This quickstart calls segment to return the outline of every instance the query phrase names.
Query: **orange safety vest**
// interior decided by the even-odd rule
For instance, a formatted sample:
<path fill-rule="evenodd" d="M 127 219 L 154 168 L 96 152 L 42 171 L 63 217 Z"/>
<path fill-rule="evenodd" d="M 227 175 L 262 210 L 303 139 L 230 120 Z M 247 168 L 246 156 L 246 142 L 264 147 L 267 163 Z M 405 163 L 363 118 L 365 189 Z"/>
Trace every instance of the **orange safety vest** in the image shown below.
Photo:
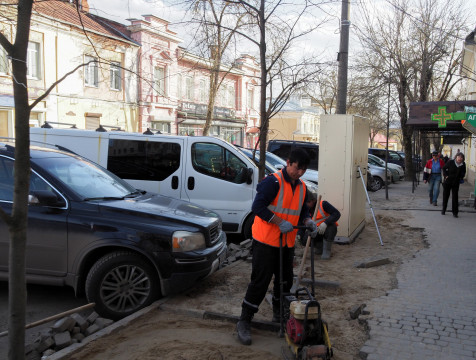
<path fill-rule="evenodd" d="M 319 205 L 316 217 L 316 225 L 318 226 L 327 219 L 330 215 L 329 213 L 325 212 L 322 205 L 323 201 L 322 199 L 321 201 L 319 204 Z M 338 226 L 338 224 L 336 221 L 336 226 Z"/>
<path fill-rule="evenodd" d="M 298 184 L 293 192 L 291 184 L 284 180 L 284 176 L 282 170 L 273 174 L 277 179 L 279 183 L 279 191 L 275 198 L 267 208 L 281 218 L 290 222 L 293 226 L 297 226 L 306 194 L 306 186 L 301 182 Z M 252 234 L 254 239 L 270 246 L 279 247 L 280 236 L 281 232 L 278 225 L 265 221 L 256 215 L 252 228 Z M 283 235 L 283 246 L 294 247 L 297 228 L 293 231 Z"/>

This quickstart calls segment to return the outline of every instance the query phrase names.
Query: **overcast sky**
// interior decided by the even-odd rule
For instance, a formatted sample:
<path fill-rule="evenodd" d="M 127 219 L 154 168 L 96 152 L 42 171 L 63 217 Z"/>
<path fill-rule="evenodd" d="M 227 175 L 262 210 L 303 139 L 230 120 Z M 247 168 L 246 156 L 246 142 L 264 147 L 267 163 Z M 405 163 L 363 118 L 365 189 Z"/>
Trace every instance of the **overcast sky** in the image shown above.
<path fill-rule="evenodd" d="M 170 26 L 171 30 L 175 31 L 185 41 L 181 46 L 187 47 L 187 40 L 190 39 L 186 31 L 187 27 L 182 23 L 187 19 L 184 10 L 176 6 L 168 6 L 163 1 L 157 0 L 87 0 L 90 7 L 90 12 L 109 19 L 128 25 L 131 24 L 125 19 L 134 18 L 143 18 L 140 16 L 150 14 L 162 18 L 171 22 Z M 328 6 L 326 16 L 329 20 L 324 27 L 318 30 L 311 38 L 298 44 L 300 50 L 306 51 L 306 49 L 322 54 L 328 59 L 336 60 L 339 49 L 339 20 L 341 8 L 339 2 L 335 1 L 333 5 Z"/>

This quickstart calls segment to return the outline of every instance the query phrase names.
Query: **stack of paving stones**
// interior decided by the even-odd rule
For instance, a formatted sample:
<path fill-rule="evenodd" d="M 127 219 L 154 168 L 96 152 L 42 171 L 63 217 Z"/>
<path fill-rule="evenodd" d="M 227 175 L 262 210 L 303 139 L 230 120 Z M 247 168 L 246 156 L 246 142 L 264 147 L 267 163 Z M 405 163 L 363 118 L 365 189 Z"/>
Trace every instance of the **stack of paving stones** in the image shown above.
<path fill-rule="evenodd" d="M 252 256 L 251 255 L 251 248 L 252 240 L 248 239 L 238 244 L 230 243 L 228 246 L 228 252 L 227 259 L 224 261 L 223 266 L 229 265 L 239 260 L 251 261 Z"/>
<path fill-rule="evenodd" d="M 26 346 L 26 360 L 35 360 L 46 359 L 54 353 L 75 343 L 80 343 L 87 337 L 112 324 L 113 320 L 102 318 L 94 311 L 86 318 L 77 313 L 70 315 L 59 320 L 51 327 L 46 327 L 41 330 L 33 343 Z"/>

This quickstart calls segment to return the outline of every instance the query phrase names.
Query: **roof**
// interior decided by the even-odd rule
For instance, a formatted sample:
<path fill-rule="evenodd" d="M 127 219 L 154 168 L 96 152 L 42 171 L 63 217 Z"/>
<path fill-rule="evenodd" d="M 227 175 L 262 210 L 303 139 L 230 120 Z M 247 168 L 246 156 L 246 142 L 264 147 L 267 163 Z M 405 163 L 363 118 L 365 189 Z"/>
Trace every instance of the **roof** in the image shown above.
<path fill-rule="evenodd" d="M 56 0 L 50 0 L 46 1 L 34 2 L 33 7 L 33 14 L 42 15 L 52 19 L 53 20 L 74 25 L 81 29 L 84 27 L 87 30 L 107 36 L 121 39 L 136 43 L 136 42 L 132 40 L 130 31 L 128 31 L 125 25 L 113 21 L 81 10 L 78 12 L 77 8 L 72 4 L 66 1 Z"/>
<path fill-rule="evenodd" d="M 318 114 L 320 114 L 320 112 L 318 108 L 311 106 L 302 106 L 298 101 L 294 100 L 288 100 L 282 107 L 279 111 L 282 112 L 310 112 Z M 267 100 L 268 104 L 269 100 Z"/>

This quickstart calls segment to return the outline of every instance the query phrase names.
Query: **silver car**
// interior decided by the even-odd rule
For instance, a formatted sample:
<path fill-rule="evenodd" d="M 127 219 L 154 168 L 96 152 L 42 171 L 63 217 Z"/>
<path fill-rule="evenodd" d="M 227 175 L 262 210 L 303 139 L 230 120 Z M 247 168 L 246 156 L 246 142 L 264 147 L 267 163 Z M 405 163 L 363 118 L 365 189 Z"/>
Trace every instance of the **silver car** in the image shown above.
<path fill-rule="evenodd" d="M 395 182 L 398 180 L 403 180 L 405 175 L 405 173 L 403 169 L 400 165 L 387 162 L 387 167 L 392 173 L 392 181 Z M 368 154 L 368 162 L 373 165 L 384 167 L 385 167 L 385 161 L 374 155 L 370 154 Z"/>
<path fill-rule="evenodd" d="M 368 166 L 371 172 L 376 184 L 374 185 L 379 188 L 377 190 L 385 186 L 385 178 L 389 184 L 391 183 L 391 179 L 392 175 L 390 170 L 387 170 L 387 173 L 385 177 L 385 168 L 379 167 L 381 166 L 376 166 L 369 163 Z"/>

